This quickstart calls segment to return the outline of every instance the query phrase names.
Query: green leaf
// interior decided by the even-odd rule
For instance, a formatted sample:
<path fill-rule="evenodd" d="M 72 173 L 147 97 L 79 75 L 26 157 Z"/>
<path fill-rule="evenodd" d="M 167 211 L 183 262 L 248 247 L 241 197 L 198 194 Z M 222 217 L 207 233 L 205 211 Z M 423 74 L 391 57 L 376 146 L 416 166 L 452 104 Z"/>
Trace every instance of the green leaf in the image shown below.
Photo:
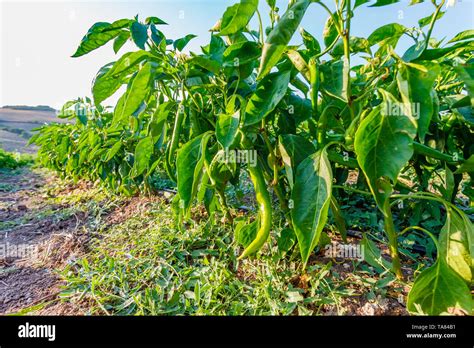
<path fill-rule="evenodd" d="M 260 121 L 274 110 L 274 109 L 285 95 L 288 88 L 290 77 L 290 71 L 282 72 L 272 73 L 259 82 L 257 89 L 250 99 L 246 107 L 244 126 L 246 126 L 254 124 Z"/>
<path fill-rule="evenodd" d="M 117 153 L 121 148 L 122 146 L 122 141 L 119 139 L 112 147 L 107 153 L 107 155 L 105 161 L 107 162 L 111 160 Z"/>
<path fill-rule="evenodd" d="M 191 59 L 191 62 L 215 74 L 218 74 L 220 70 L 221 66 L 217 61 L 200 56 L 196 56 Z"/>
<path fill-rule="evenodd" d="M 255 239 L 259 225 L 257 220 L 250 223 L 244 221 L 240 221 L 235 228 L 234 233 L 235 238 L 236 242 L 245 248 Z"/>
<path fill-rule="evenodd" d="M 289 108 L 288 112 L 295 121 L 296 125 L 312 117 L 312 108 L 311 101 L 306 98 L 302 98 L 299 96 L 291 93 L 288 97 L 287 104 Z"/>
<path fill-rule="evenodd" d="M 403 55 L 402 58 L 405 62 L 410 62 L 419 58 L 421 54 L 425 51 L 425 43 L 424 41 L 420 41 L 408 48 Z"/>
<path fill-rule="evenodd" d="M 443 197 L 446 201 L 450 201 L 454 191 L 455 185 L 454 177 L 453 173 L 449 168 L 449 167 L 445 162 L 445 185 L 439 188 L 443 196 Z"/>
<path fill-rule="evenodd" d="M 378 0 L 373 4 L 368 7 L 379 7 L 388 5 L 399 2 L 399 0 Z"/>
<path fill-rule="evenodd" d="M 263 48 L 261 61 L 257 78 L 260 79 L 267 75 L 278 62 L 286 49 L 289 42 L 294 33 L 297 29 L 310 3 L 310 0 L 296 0 L 283 15 L 276 25 L 269 34 L 266 40 Z"/>
<path fill-rule="evenodd" d="M 132 39 L 137 46 L 138 47 L 144 50 L 145 48 L 145 44 L 147 40 L 148 36 L 147 31 L 147 26 L 137 21 L 135 21 L 131 24 L 130 29 Z"/>
<path fill-rule="evenodd" d="M 153 145 L 154 145 L 152 137 L 147 137 L 140 140 L 137 145 L 135 149 L 134 163 L 133 168 L 131 173 L 131 177 L 134 178 L 142 174 L 147 168 L 149 166 L 151 157 L 153 153 Z"/>
<path fill-rule="evenodd" d="M 430 49 L 425 50 L 417 56 L 411 57 L 411 60 L 423 60 L 430 61 L 442 58 L 449 55 L 458 55 L 462 52 L 466 52 L 474 50 L 474 41 L 469 41 L 467 42 L 459 42 L 451 46 L 442 48 Z M 408 61 L 403 55 L 403 60 Z"/>
<path fill-rule="evenodd" d="M 152 64 L 148 61 L 139 71 L 133 79 L 131 84 L 124 95 L 122 102 L 119 101 L 114 112 L 114 123 L 122 120 L 126 117 L 131 116 L 140 106 L 144 101 L 146 97 L 150 91 L 150 85 L 152 77 Z"/>
<path fill-rule="evenodd" d="M 442 229 L 439 236 L 439 257 L 444 259 L 447 265 L 453 269 L 459 276 L 465 280 L 468 285 L 472 284 L 473 278 L 473 273 L 474 267 L 473 263 L 474 247 L 474 227 L 469 218 L 461 214 L 456 210 L 451 207 L 447 207 L 447 215 L 445 224 Z"/>
<path fill-rule="evenodd" d="M 317 245 L 323 229 L 327 220 L 332 188 L 332 184 L 333 178 L 330 164 L 325 148 L 310 156 L 302 162 L 298 167 L 294 185 L 291 197 L 293 201 L 293 207 L 291 211 L 291 216 L 294 228 L 298 241 L 303 264 L 307 263 L 311 252 Z"/>
<path fill-rule="evenodd" d="M 339 15 L 335 11 L 332 15 L 327 18 L 323 31 L 323 40 L 326 47 L 329 47 L 336 39 L 338 35 L 338 31 L 335 24 L 333 20 L 333 16 L 337 21 L 339 17 Z"/>
<path fill-rule="evenodd" d="M 311 56 L 319 54 L 321 51 L 321 47 L 319 43 L 316 38 L 307 31 L 301 27 L 300 32 L 301 36 L 303 40 L 303 42 L 306 48 L 309 52 Z"/>
<path fill-rule="evenodd" d="M 333 217 L 336 226 L 339 232 L 340 233 L 344 243 L 347 243 L 347 231 L 345 219 L 342 211 L 338 203 L 336 198 L 333 196 L 331 196 L 331 200 L 330 207 Z"/>
<path fill-rule="evenodd" d="M 471 106 L 470 99 L 471 98 L 467 95 L 461 94 L 451 94 L 453 95 L 448 95 L 444 97 L 444 98 L 448 105 L 451 110 L 458 108 L 467 107 Z"/>
<path fill-rule="evenodd" d="M 165 25 L 169 24 L 159 18 L 153 16 L 151 17 L 146 18 L 145 23 L 145 24 L 150 25 L 148 24 L 159 25 Z"/>
<path fill-rule="evenodd" d="M 171 101 L 169 101 L 160 104 L 156 109 L 151 120 L 148 125 L 148 134 L 153 137 L 161 137 L 166 126 L 165 123 L 171 110 L 175 103 Z"/>
<path fill-rule="evenodd" d="M 129 52 L 125 54 L 114 64 L 112 68 L 108 73 L 106 77 L 109 78 L 117 78 L 125 72 L 129 74 L 131 70 L 135 71 L 133 68 L 139 63 L 147 58 L 151 57 L 150 53 L 143 51 L 137 51 L 135 52 Z"/>
<path fill-rule="evenodd" d="M 92 92 L 95 104 L 97 105 L 109 97 L 117 91 L 123 83 L 122 79 L 118 78 L 108 78 L 107 74 L 111 69 L 113 63 L 109 63 L 100 69 L 93 81 Z"/>
<path fill-rule="evenodd" d="M 432 19 L 434 14 L 431 15 L 423 18 L 418 21 L 419 27 L 422 28 L 427 25 L 431 23 Z M 444 16 L 445 12 L 441 11 L 437 14 L 436 20 L 438 20 Z"/>
<path fill-rule="evenodd" d="M 102 22 L 95 23 L 88 31 L 81 41 L 81 42 L 75 53 L 71 57 L 79 57 L 88 53 L 102 46 L 122 33 L 122 29 L 128 27 L 132 21 L 128 19 L 122 19 L 112 23 Z"/>
<path fill-rule="evenodd" d="M 347 82 L 346 80 L 348 75 L 347 72 L 349 68 L 345 60 L 339 60 L 334 62 L 330 61 L 320 65 L 320 86 L 321 90 L 333 97 L 341 100 L 347 103 L 347 89 L 346 91 Z"/>
<path fill-rule="evenodd" d="M 411 290 L 408 295 L 407 304 L 407 309 L 411 314 L 434 315 L 446 314 L 457 310 L 463 310 L 469 314 L 472 314 L 473 302 L 469 288 L 460 276 L 453 271 L 451 269 L 442 258 L 438 258 L 436 262 L 430 267 L 421 272 L 416 279 Z"/>
<path fill-rule="evenodd" d="M 315 146 L 308 140 L 301 136 L 297 135 L 289 134 L 284 135 L 279 135 L 279 148 L 285 168 L 285 173 L 287 177 L 290 188 L 293 188 L 294 182 L 294 175 L 300 163 L 310 155 L 314 153 L 316 150 Z"/>
<path fill-rule="evenodd" d="M 118 53 L 119 49 L 120 50 L 130 37 L 130 32 L 128 31 L 122 31 L 115 39 L 113 45 L 113 49 L 115 53 Z"/>
<path fill-rule="evenodd" d="M 455 70 L 459 76 L 461 80 L 463 80 L 466 86 L 467 91 L 471 98 L 471 105 L 473 105 L 474 107 L 474 64 L 470 63 L 465 63 L 467 64 L 460 64 L 456 66 L 455 65 Z"/>
<path fill-rule="evenodd" d="M 195 181 L 196 174 L 202 172 L 203 164 L 201 160 L 201 143 L 205 134 L 205 133 L 189 141 L 180 148 L 177 152 L 176 166 L 177 174 L 177 186 L 181 201 L 180 206 L 185 213 L 189 210 L 192 200 L 197 191 L 195 189 L 197 185 Z"/>
<path fill-rule="evenodd" d="M 223 54 L 223 65 L 227 67 L 237 67 L 249 63 L 256 61 L 260 56 L 261 51 L 258 44 L 254 42 L 248 41 L 242 41 L 233 44 L 227 47 Z"/>
<path fill-rule="evenodd" d="M 288 50 L 287 53 L 288 57 L 295 67 L 302 75 L 306 80 L 308 83 L 310 80 L 310 71 L 307 63 L 298 51 L 294 50 Z"/>
<path fill-rule="evenodd" d="M 354 9 L 362 5 L 371 1 L 372 0 L 356 0 L 355 2 Z"/>
<path fill-rule="evenodd" d="M 398 110 L 392 110 L 398 103 L 396 99 L 390 94 L 383 90 L 379 89 L 383 96 L 384 102 L 373 110 L 361 123 L 356 133 L 354 145 L 357 156 L 357 160 L 367 179 L 371 191 L 374 196 L 378 206 L 383 211 L 384 202 L 391 195 L 391 185 L 390 180 L 395 184 L 400 171 L 412 156 L 413 152 L 413 140 L 416 134 L 416 127 L 412 119 Z"/>
<path fill-rule="evenodd" d="M 474 29 L 470 29 L 459 33 L 453 38 L 449 41 L 447 42 L 450 43 L 466 40 L 469 40 L 474 38 Z"/>
<path fill-rule="evenodd" d="M 280 233 L 280 235 L 277 241 L 278 250 L 281 252 L 287 252 L 292 248 L 295 243 L 297 239 L 295 234 L 293 230 L 289 228 L 284 228 Z"/>
<path fill-rule="evenodd" d="M 232 115 L 220 114 L 216 126 L 216 136 L 219 143 L 225 148 L 230 148 L 233 143 L 239 128 L 240 118 L 240 109 Z"/>
<path fill-rule="evenodd" d="M 98 73 L 93 82 L 92 92 L 95 104 L 97 105 L 114 94 L 125 81 L 124 77 L 128 75 L 135 70 L 138 64 L 139 63 L 149 56 L 149 52 L 141 51 L 125 53 L 120 59 L 111 66 L 109 64 L 103 67 Z"/>
<path fill-rule="evenodd" d="M 198 36 L 194 35 L 195 34 L 189 34 L 184 37 L 174 41 L 173 43 L 173 47 L 179 51 L 182 51 L 187 44 L 194 38 Z"/>
<path fill-rule="evenodd" d="M 404 26 L 397 23 L 390 23 L 378 28 L 373 32 L 369 35 L 368 40 L 370 47 L 378 43 L 381 46 L 388 44 L 394 48 L 402 34 L 404 33 L 406 29 Z"/>
<path fill-rule="evenodd" d="M 150 34 L 150 36 L 154 44 L 158 47 L 162 47 L 163 43 L 163 40 L 165 40 L 165 37 L 163 33 L 157 29 L 155 25 L 150 25 L 151 36 Z"/>
<path fill-rule="evenodd" d="M 240 2 L 232 6 L 228 7 L 224 13 L 221 21 L 220 30 L 219 34 L 227 36 L 234 34 L 240 31 L 245 28 L 253 16 L 258 7 L 258 0 L 240 0 Z"/>
<path fill-rule="evenodd" d="M 273 9 L 274 7 L 275 9 L 276 4 L 276 0 L 266 0 L 267 3 L 269 7 Z"/>
<path fill-rule="evenodd" d="M 473 173 L 474 171 L 474 155 L 471 155 L 466 161 L 462 163 L 459 167 L 454 173 L 457 174 L 461 174 L 466 172 L 471 173 Z"/>
<path fill-rule="evenodd" d="M 368 263 L 369 265 L 373 267 L 380 273 L 390 270 L 392 268 L 391 263 L 382 257 L 380 250 L 374 242 L 368 238 L 364 232 L 362 240 L 361 245 L 363 249 L 364 261 Z"/>
<path fill-rule="evenodd" d="M 429 128 L 433 114 L 434 108 L 431 92 L 434 86 L 434 83 L 440 71 L 439 66 L 433 63 L 425 62 L 423 64 L 415 66 L 402 63 L 397 74 L 397 82 L 404 106 L 404 110 L 407 115 L 417 120 L 418 130 L 418 134 L 422 144 Z"/>
<path fill-rule="evenodd" d="M 349 46 L 350 44 L 350 52 L 352 53 L 365 52 L 370 54 L 370 46 L 368 40 L 364 38 L 357 37 L 351 36 Z M 339 39 L 337 43 L 334 46 L 330 53 L 333 57 L 340 57 L 344 55 L 343 39 Z"/>

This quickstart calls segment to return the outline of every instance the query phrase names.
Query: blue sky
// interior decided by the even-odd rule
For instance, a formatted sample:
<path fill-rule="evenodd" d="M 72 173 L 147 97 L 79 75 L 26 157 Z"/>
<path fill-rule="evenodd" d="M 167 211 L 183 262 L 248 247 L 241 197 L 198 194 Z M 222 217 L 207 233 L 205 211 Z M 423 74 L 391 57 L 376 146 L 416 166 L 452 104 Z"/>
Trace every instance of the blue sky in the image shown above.
<path fill-rule="evenodd" d="M 91 25 L 98 21 L 112 21 L 122 18 L 130 18 L 138 14 L 141 19 L 154 15 L 161 18 L 171 24 L 161 28 L 169 38 L 175 39 L 191 33 L 199 36 L 189 44 L 189 49 L 198 52 L 200 45 L 206 45 L 210 36 L 208 30 L 220 17 L 227 7 L 238 0 L 193 0 L 103 1 L 10 1 L 0 0 L 0 105 L 24 104 L 29 105 L 49 105 L 58 108 L 67 100 L 81 96 L 90 95 L 90 88 L 93 77 L 100 67 L 117 58 L 109 44 L 81 58 L 70 58 L 83 36 Z M 370 8 L 365 5 L 357 9 L 351 28 L 353 35 L 366 37 L 375 29 L 387 23 L 397 22 L 408 27 L 417 25 L 418 19 L 432 14 L 434 8 L 430 0 L 414 6 L 408 6 L 409 0 L 401 0 L 400 3 L 378 8 Z M 461 31 L 474 28 L 474 0 L 461 0 L 453 7 L 448 8 L 443 18 L 438 22 L 433 34 L 437 39 L 445 36 L 449 39 Z M 301 25 L 320 40 L 327 14 L 319 6 L 312 4 Z M 260 0 L 260 10 L 266 23 L 268 8 L 265 1 Z M 408 38 L 401 41 L 397 51 L 402 52 L 410 45 Z M 288 1 L 276 1 L 282 14 Z M 134 48 L 131 44 L 122 48 L 121 54 Z M 294 43 L 299 43 L 299 35 L 295 35 Z M 334 1 L 325 0 L 331 8 Z M 251 23 L 257 29 L 255 18 Z"/>

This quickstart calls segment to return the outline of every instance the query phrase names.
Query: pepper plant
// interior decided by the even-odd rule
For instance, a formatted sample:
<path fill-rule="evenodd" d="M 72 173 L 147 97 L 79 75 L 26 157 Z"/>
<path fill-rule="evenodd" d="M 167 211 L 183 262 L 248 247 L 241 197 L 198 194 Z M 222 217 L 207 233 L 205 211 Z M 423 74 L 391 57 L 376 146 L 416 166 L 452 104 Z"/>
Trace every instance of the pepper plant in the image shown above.
<path fill-rule="evenodd" d="M 137 18 L 95 23 L 84 37 L 73 57 L 80 57 L 112 41 L 116 54 L 129 39 L 138 47 L 101 68 L 93 81 L 92 98 L 67 103 L 63 117 L 76 118 L 76 123 L 44 126 L 32 141 L 41 146 L 39 155 L 44 164 L 75 178 L 99 179 L 114 189 L 128 193 L 138 191 L 151 193 L 150 178 L 159 167 L 178 185 L 174 203 L 180 223 L 190 218 L 192 204 L 204 204 L 210 215 L 220 210 L 231 225 L 234 216 L 225 189 L 246 180 L 245 171 L 253 184 L 258 211 L 257 220 L 238 229 L 245 247 L 239 258 L 255 255 L 268 241 L 276 221 L 282 222 L 288 235 L 296 236 L 303 271 L 320 240 L 330 212 L 344 241 L 346 237 L 345 214 L 337 202 L 350 191 L 371 196 L 383 218 L 383 228 L 389 245 L 392 272 L 399 278 L 404 277 L 399 249 L 399 238 L 410 233 L 422 233 L 432 238 L 437 248 L 437 260 L 417 276 L 408 297 L 407 308 L 413 314 L 439 314 L 457 311 L 472 313 L 473 308 L 474 228 L 469 218 L 473 208 L 474 140 L 473 30 L 467 30 L 446 41 L 432 37 L 434 25 L 442 17 L 445 0 L 432 0 L 433 13 L 419 20 L 419 27 L 409 28 L 395 22 L 374 29 L 367 38 L 355 36 L 350 24 L 360 5 L 387 6 L 396 0 L 336 0 L 331 6 L 320 0 L 292 0 L 285 11 L 281 11 L 274 0 L 266 0 L 270 25 L 264 28 L 258 0 L 241 0 L 228 8 L 213 28 L 209 44 L 197 53 L 183 51 L 194 35 L 171 40 L 160 29 L 167 23 L 156 17 L 149 17 L 143 22 Z M 441 229 L 430 231 L 418 225 L 399 226 L 393 217 L 416 211 L 419 215 L 429 206 L 443 211 L 445 222 Z M 321 24 L 323 43 L 299 25 L 311 5 L 328 14 L 326 22 Z M 237 154 L 256 153 L 255 163 L 224 160 L 229 153 Z M 102 104 L 119 90 L 123 85 L 125 89 L 113 110 Z M 399 52 L 396 45 L 403 35 L 414 42 L 405 52 Z M 357 188 L 345 184 L 350 172 L 358 173 Z M 253 16 L 258 20 L 258 30 L 248 28 Z M 465 197 L 464 204 L 459 204 L 461 194 Z M 399 180 L 408 175 L 410 180 Z"/>

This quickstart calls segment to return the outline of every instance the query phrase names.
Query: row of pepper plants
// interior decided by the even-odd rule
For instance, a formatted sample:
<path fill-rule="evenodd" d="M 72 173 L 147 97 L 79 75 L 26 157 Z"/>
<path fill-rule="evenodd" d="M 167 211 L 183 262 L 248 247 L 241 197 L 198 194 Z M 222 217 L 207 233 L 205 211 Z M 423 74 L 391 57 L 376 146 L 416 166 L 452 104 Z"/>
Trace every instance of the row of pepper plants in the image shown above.
<path fill-rule="evenodd" d="M 288 232 L 296 236 L 303 270 L 319 242 L 330 211 L 344 240 L 347 236 L 343 213 L 337 201 L 350 190 L 370 195 L 384 219 L 383 229 L 389 245 L 392 272 L 400 279 L 404 278 L 398 244 L 401 237 L 410 233 L 427 234 L 437 247 L 437 260 L 416 277 L 407 300 L 407 310 L 414 314 L 441 314 L 460 310 L 469 314 L 473 312 L 474 231 L 467 206 L 472 210 L 474 166 L 474 136 L 473 30 L 466 30 L 449 39 L 438 40 L 432 36 L 434 26 L 444 13 L 445 0 L 432 0 L 433 13 L 419 20 L 419 27 L 406 27 L 398 23 L 390 23 L 374 30 L 367 38 L 354 36 L 351 23 L 360 5 L 387 6 L 398 0 L 337 0 L 330 6 L 322 0 L 292 0 L 285 11 L 280 10 L 274 0 L 266 0 L 270 26 L 264 28 L 258 0 L 242 0 L 226 9 L 222 17 L 211 30 L 211 41 L 198 53 L 182 53 L 194 34 L 174 40 L 167 38 L 161 30 L 167 24 L 157 17 L 125 19 L 94 24 L 85 35 L 73 57 L 81 57 L 111 41 L 116 54 L 128 40 L 136 44 L 137 49 L 102 67 L 94 78 L 91 98 L 77 99 L 66 104 L 58 117 L 75 119 L 75 123 L 46 125 L 31 140 L 40 146 L 39 157 L 43 164 L 71 178 L 98 180 L 114 190 L 130 194 L 138 191 L 152 193 L 151 179 L 157 169 L 163 169 L 178 187 L 173 203 L 181 223 L 191 218 L 190 211 L 194 204 L 204 204 L 209 214 L 221 211 L 227 222 L 232 223 L 233 214 L 227 203 L 226 187 L 246 180 L 245 170 L 253 184 L 258 211 L 256 220 L 244 228 L 251 236 L 239 258 L 255 255 L 268 241 L 275 222 L 283 220 Z M 441 229 L 430 231 L 420 226 L 397 226 L 392 213 L 401 209 L 422 209 L 428 202 L 443 211 L 445 222 Z M 313 6 L 327 13 L 322 43 L 299 25 L 308 9 Z M 233 151 L 257 153 L 257 164 L 221 160 L 223 155 Z M 403 54 L 395 50 L 401 37 L 408 37 L 413 43 Z M 359 173 L 357 189 L 345 186 L 349 171 Z M 122 93 L 114 108 L 103 105 L 104 101 L 118 92 Z M 253 17 L 258 25 L 257 31 L 248 27 Z M 410 182 L 398 180 L 406 172 L 411 178 Z M 356 57 L 365 64 L 350 64 Z M 293 37 L 302 44 L 289 44 Z M 424 0 L 413 0 L 413 7 Z M 461 194 L 465 204 L 458 204 Z"/>

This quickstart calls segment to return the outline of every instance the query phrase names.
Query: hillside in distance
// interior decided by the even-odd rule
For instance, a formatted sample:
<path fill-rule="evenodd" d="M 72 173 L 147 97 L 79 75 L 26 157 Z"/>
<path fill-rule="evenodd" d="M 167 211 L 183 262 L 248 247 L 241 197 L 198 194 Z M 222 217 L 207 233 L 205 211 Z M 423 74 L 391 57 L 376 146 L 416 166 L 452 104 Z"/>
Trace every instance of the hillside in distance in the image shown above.
<path fill-rule="evenodd" d="M 46 123 L 61 122 L 59 123 L 67 122 L 67 120 L 59 119 L 56 115 L 56 110 L 48 106 L 5 106 L 0 109 L 0 147 L 10 152 L 31 153 L 35 153 L 37 149 L 33 146 L 27 146 L 27 142 L 32 135 L 34 129 Z"/>

